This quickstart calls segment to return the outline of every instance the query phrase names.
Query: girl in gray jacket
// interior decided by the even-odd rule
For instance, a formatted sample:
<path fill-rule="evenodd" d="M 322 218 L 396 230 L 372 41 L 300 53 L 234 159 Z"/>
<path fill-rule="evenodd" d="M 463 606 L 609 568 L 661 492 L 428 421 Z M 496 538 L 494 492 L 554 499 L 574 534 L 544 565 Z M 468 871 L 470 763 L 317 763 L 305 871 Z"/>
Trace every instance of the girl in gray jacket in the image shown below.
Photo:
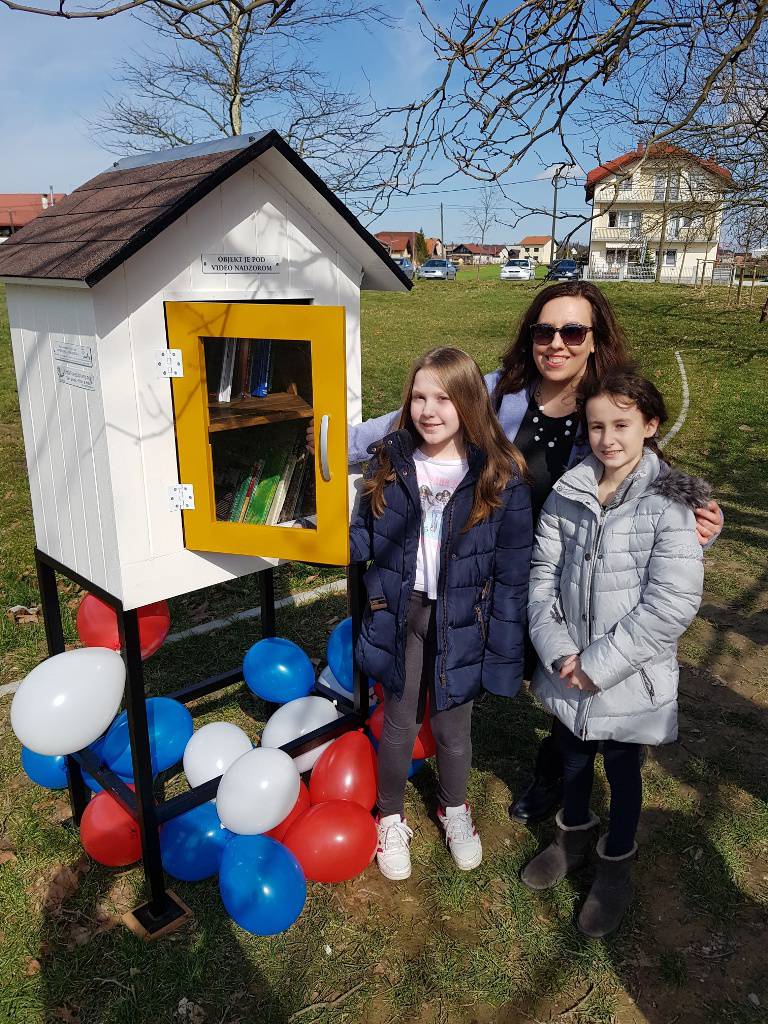
<path fill-rule="evenodd" d="M 595 880 L 579 917 L 579 930 L 592 937 L 604 936 L 616 929 L 631 899 L 631 866 L 637 850 L 635 839 L 642 801 L 641 769 L 643 745 L 669 743 L 677 738 L 677 641 L 694 618 L 700 604 L 703 582 L 703 564 L 693 510 L 709 500 L 708 486 L 668 467 L 653 438 L 667 417 L 663 399 L 653 384 L 628 369 L 618 369 L 581 386 L 581 403 L 592 454 L 560 478 L 546 502 L 539 521 L 532 562 L 528 607 L 530 635 L 540 659 L 533 681 L 532 691 L 556 720 L 554 732 L 564 761 L 564 798 L 554 842 L 524 868 L 521 880 L 532 889 L 547 889 L 585 862 L 599 823 L 589 806 L 596 753 L 601 748 L 611 793 L 609 831 L 597 841 L 598 866 Z"/>

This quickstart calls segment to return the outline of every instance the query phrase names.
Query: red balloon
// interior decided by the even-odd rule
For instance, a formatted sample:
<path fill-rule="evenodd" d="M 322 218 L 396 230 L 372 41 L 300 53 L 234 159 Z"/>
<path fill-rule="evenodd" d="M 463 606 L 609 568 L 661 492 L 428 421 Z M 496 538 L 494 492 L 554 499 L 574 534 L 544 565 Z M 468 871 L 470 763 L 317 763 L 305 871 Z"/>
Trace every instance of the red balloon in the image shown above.
<path fill-rule="evenodd" d="M 373 690 L 375 696 L 378 702 L 383 702 L 384 696 L 384 692 L 382 684 L 379 682 L 375 682 Z"/>
<path fill-rule="evenodd" d="M 429 712 L 429 704 L 427 703 L 422 724 L 414 744 L 412 755 L 412 759 L 421 760 L 433 756 L 436 750 L 436 746 L 430 723 Z M 384 723 L 384 706 L 382 704 L 377 706 L 368 720 L 367 725 L 376 740 L 380 741 Z"/>
<path fill-rule="evenodd" d="M 282 843 L 288 830 L 291 826 L 310 806 L 310 793 L 304 782 L 300 780 L 300 790 L 295 804 L 293 808 L 283 821 L 269 831 L 264 834 Z"/>
<path fill-rule="evenodd" d="M 108 792 L 102 791 L 89 801 L 81 819 L 80 830 L 82 845 L 91 858 L 104 865 L 112 867 L 122 867 L 138 861 L 142 855 L 140 836 L 137 823 Z"/>
<path fill-rule="evenodd" d="M 353 801 L 369 812 L 376 802 L 377 782 L 377 763 L 376 754 L 370 742 L 361 731 L 346 733 L 334 741 L 321 755 L 312 770 L 309 791 L 312 805 L 333 800 Z"/>
<path fill-rule="evenodd" d="M 114 650 L 120 650 L 120 645 L 116 613 L 110 606 L 91 594 L 86 594 L 78 608 L 76 624 L 79 637 L 85 646 L 94 647 L 104 647 Z M 170 614 L 166 601 L 160 601 L 138 609 L 139 633 L 142 660 L 148 658 L 160 648 L 170 630 Z"/>
<path fill-rule="evenodd" d="M 333 800 L 310 807 L 289 829 L 283 843 L 297 858 L 307 879 L 320 882 L 338 882 L 350 880 L 364 871 L 372 862 L 377 846 L 377 830 L 373 817 L 357 803 L 345 800 Z"/>

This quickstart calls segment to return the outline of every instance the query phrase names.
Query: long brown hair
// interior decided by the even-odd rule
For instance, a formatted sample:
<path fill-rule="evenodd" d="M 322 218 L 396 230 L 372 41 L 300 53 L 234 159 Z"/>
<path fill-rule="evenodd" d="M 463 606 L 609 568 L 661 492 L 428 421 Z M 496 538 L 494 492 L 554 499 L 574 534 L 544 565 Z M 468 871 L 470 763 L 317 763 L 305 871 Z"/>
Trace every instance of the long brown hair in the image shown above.
<path fill-rule="evenodd" d="M 589 356 L 583 380 L 598 380 L 611 368 L 626 363 L 628 358 L 625 336 L 605 295 L 590 281 L 567 281 L 550 285 L 539 292 L 521 318 L 515 340 L 502 356 L 500 377 L 494 395 L 497 402 L 506 394 L 520 391 L 532 384 L 540 376 L 533 357 L 533 348 L 530 329 L 538 320 L 545 303 L 561 297 L 576 297 L 586 299 L 592 307 L 594 352 Z"/>
<path fill-rule="evenodd" d="M 472 445 L 485 457 L 475 488 L 473 507 L 463 531 L 485 520 L 500 503 L 500 494 L 515 475 L 525 478 L 527 470 L 523 457 L 505 435 L 494 412 L 482 374 L 475 360 L 464 351 L 453 347 L 441 347 L 430 350 L 414 362 L 403 393 L 403 406 L 397 428 L 407 430 L 416 449 L 423 441 L 412 419 L 410 408 L 415 376 L 422 369 L 428 369 L 435 377 L 456 409 L 466 445 Z M 385 445 L 377 450 L 378 465 L 371 477 L 364 484 L 363 493 L 370 501 L 373 514 L 378 518 L 383 514 L 386 505 L 384 494 L 386 485 L 395 479 L 395 472 Z"/>
<path fill-rule="evenodd" d="M 668 415 L 663 397 L 653 383 L 638 373 L 632 364 L 609 369 L 599 380 L 582 380 L 577 391 L 577 405 L 583 421 L 583 427 L 586 433 L 586 404 L 590 399 L 605 395 L 613 399 L 624 399 L 619 404 L 629 405 L 633 404 L 638 408 L 646 423 L 655 418 L 659 420 L 659 428 L 668 420 Z M 659 446 L 656 436 L 645 439 L 644 445 L 651 450 L 664 462 L 668 462 Z"/>

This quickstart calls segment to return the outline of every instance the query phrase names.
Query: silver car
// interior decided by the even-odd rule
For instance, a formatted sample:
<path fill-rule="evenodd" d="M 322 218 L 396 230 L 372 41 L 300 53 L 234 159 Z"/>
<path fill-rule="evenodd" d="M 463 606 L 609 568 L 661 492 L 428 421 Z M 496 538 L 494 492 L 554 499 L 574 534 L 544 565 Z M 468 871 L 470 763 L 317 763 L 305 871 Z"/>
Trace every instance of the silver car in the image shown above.
<path fill-rule="evenodd" d="M 510 259 L 501 267 L 500 274 L 500 280 L 531 280 L 535 275 L 535 271 L 533 266 L 528 259 Z"/>
<path fill-rule="evenodd" d="M 411 260 L 406 257 L 393 257 L 393 261 L 411 281 L 413 280 L 414 272 L 414 266 Z"/>
<path fill-rule="evenodd" d="M 455 281 L 457 273 L 457 268 L 451 261 L 443 259 L 429 259 L 417 269 L 417 279 L 447 280 L 451 280 Z"/>

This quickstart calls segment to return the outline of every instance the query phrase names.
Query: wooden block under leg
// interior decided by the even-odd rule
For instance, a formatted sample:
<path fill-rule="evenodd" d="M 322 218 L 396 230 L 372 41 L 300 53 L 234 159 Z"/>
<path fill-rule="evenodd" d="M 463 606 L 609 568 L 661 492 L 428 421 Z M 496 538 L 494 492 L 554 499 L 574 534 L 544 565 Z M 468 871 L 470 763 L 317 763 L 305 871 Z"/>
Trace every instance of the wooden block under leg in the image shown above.
<path fill-rule="evenodd" d="M 166 918 L 158 922 L 156 927 L 152 926 L 152 919 L 148 912 L 149 904 L 144 904 L 134 910 L 124 914 L 121 919 L 127 928 L 143 941 L 150 941 L 160 938 L 178 930 L 184 926 L 193 918 L 193 914 L 189 907 L 171 890 L 167 889 L 166 894 L 172 906 Z"/>

